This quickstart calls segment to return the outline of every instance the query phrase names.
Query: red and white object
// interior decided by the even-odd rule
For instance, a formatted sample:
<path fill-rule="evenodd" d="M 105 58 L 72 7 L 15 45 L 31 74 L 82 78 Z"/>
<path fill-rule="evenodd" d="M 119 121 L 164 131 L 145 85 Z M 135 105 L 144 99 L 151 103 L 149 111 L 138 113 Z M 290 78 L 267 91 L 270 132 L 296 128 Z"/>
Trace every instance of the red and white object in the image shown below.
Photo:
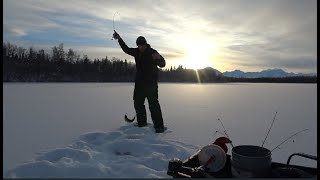
<path fill-rule="evenodd" d="M 209 172 L 216 172 L 220 170 L 225 166 L 227 158 L 225 151 L 220 147 L 218 145 L 212 144 L 210 145 L 204 146 L 200 151 L 198 155 L 199 163 L 207 168 Z"/>

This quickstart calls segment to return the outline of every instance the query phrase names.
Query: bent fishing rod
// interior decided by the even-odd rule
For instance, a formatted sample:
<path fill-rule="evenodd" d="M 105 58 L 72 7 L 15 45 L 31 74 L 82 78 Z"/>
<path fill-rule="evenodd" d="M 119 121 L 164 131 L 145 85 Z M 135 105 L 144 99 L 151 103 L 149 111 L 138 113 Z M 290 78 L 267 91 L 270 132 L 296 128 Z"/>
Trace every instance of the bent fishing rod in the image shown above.
<path fill-rule="evenodd" d="M 274 148 L 271 150 L 271 152 L 278 148 L 280 147 L 278 146 L 280 146 L 293 137 L 304 131 L 307 131 L 309 129 L 304 129 L 292 135 L 287 138 Z"/>
<path fill-rule="evenodd" d="M 127 114 L 125 114 L 124 119 L 125 121 L 130 123 L 134 121 L 136 116 L 135 115 L 132 119 L 128 118 Z M 121 15 L 117 12 L 115 12 L 113 16 L 113 26 L 114 34 L 116 32 L 115 27 L 114 18 L 116 14 Z M 115 40 L 113 36 L 111 39 L 111 40 Z"/>
<path fill-rule="evenodd" d="M 113 16 L 113 28 L 114 32 L 116 32 L 114 22 L 114 18 L 116 14 L 120 14 L 117 12 L 115 12 Z M 115 40 L 113 36 L 111 39 L 111 40 Z"/>

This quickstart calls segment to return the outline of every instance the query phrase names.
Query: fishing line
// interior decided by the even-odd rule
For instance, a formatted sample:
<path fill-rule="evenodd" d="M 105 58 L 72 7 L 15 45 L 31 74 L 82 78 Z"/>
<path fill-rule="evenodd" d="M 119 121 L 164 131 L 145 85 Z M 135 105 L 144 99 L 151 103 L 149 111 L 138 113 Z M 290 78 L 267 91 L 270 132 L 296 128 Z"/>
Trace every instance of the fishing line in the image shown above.
<path fill-rule="evenodd" d="M 277 110 L 274 116 L 273 120 L 270 127 L 264 140 L 261 146 L 262 148 L 267 138 L 274 123 L 276 115 L 277 115 Z"/>
<path fill-rule="evenodd" d="M 114 19 L 115 15 L 118 13 L 120 15 L 117 11 L 115 14 L 114 12 L 113 21 L 113 28 L 115 32 Z"/>
<path fill-rule="evenodd" d="M 116 14 L 121 15 L 117 12 L 115 12 L 113 16 L 113 29 L 115 33 L 115 31 L 114 18 Z M 111 40 L 114 40 L 113 36 Z"/>
<path fill-rule="evenodd" d="M 271 152 L 276 149 L 281 145 L 287 141 L 291 138 L 304 131 L 307 131 L 309 129 L 306 129 L 302 130 L 294 134 L 287 138 L 274 148 L 271 150 Z"/>

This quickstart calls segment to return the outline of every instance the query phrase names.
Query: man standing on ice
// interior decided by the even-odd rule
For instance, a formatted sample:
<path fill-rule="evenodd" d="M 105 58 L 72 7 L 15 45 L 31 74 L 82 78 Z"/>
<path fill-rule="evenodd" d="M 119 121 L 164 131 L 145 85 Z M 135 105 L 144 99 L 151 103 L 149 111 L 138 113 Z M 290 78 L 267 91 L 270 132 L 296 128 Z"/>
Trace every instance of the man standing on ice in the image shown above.
<path fill-rule="evenodd" d="M 144 103 L 146 97 L 149 104 L 149 108 L 156 133 L 160 133 L 164 132 L 164 126 L 162 114 L 160 106 L 158 99 L 158 67 L 165 67 L 166 62 L 162 56 L 148 44 L 145 38 L 141 36 L 138 37 L 136 41 L 137 48 L 129 48 L 125 43 L 118 33 L 115 30 L 113 35 L 114 39 L 118 40 L 119 44 L 124 52 L 135 57 L 136 68 L 135 85 L 133 98 L 134 102 L 134 108 L 135 108 L 138 125 L 139 127 L 143 127 L 147 125 L 146 111 Z"/>

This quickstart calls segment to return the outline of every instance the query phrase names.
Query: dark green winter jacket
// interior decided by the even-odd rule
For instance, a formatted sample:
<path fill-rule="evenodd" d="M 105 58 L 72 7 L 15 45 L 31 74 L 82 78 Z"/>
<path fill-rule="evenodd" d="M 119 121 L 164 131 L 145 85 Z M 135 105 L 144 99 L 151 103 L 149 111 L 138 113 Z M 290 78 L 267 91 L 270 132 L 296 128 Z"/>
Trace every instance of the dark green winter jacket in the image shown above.
<path fill-rule="evenodd" d="M 160 67 L 164 67 L 166 63 L 164 58 L 160 55 L 162 59 L 154 60 L 151 54 L 158 53 L 155 49 L 151 48 L 151 47 L 148 43 L 148 47 L 144 52 L 140 52 L 138 48 L 129 48 L 121 38 L 118 41 L 123 51 L 129 55 L 134 56 L 136 65 L 136 72 L 135 81 L 136 85 L 157 85 L 158 79 L 158 70 L 159 72 L 158 66 Z"/>

